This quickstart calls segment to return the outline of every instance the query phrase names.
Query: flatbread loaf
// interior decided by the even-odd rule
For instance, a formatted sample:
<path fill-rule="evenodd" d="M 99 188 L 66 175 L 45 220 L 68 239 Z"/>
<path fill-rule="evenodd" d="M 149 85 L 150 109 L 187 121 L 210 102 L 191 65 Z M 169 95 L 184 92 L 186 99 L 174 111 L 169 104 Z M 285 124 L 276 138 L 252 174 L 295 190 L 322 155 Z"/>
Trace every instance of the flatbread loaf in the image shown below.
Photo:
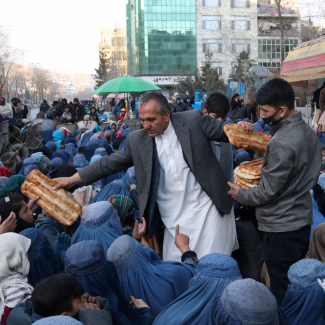
<path fill-rule="evenodd" d="M 235 168 L 234 173 L 237 176 L 243 179 L 252 180 L 259 180 L 260 178 L 261 177 L 257 175 L 253 175 L 246 173 L 241 172 L 238 165 L 238 167 Z"/>
<path fill-rule="evenodd" d="M 263 159 L 257 159 L 259 160 L 254 160 L 250 162 L 244 163 L 239 166 L 238 166 L 240 171 L 243 173 L 244 173 L 256 176 L 260 176 L 261 174 L 263 162 Z"/>
<path fill-rule="evenodd" d="M 38 170 L 33 170 L 28 176 L 24 182 L 21 187 L 21 193 L 28 197 L 28 198 L 33 199 L 39 195 L 40 198 L 36 203 L 46 212 L 57 220 L 57 221 L 63 225 L 69 226 L 72 225 L 81 214 L 82 210 L 80 205 L 62 189 L 57 190 L 53 190 L 53 188 L 57 183 L 47 177 Z"/>
<path fill-rule="evenodd" d="M 244 131 L 240 125 L 234 124 L 225 124 L 224 130 L 231 144 L 238 148 L 241 148 L 249 150 L 255 150 L 264 153 L 267 145 L 270 139 L 266 134 L 260 133 L 254 131 L 252 134 L 248 134 Z"/>

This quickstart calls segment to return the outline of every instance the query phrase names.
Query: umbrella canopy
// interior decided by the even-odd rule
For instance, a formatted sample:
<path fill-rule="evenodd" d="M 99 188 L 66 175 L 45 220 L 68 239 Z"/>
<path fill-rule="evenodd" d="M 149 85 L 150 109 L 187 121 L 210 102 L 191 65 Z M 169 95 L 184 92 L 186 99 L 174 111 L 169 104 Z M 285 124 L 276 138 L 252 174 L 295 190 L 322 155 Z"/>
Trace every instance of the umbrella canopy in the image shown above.
<path fill-rule="evenodd" d="M 102 95 L 102 94 L 131 93 L 143 93 L 149 91 L 159 91 L 162 89 L 149 82 L 139 78 L 127 76 L 123 76 L 125 77 L 116 78 L 108 81 L 95 90 L 93 94 Z"/>
<path fill-rule="evenodd" d="M 281 74 L 283 79 L 287 80 L 291 85 L 296 86 L 301 86 L 303 87 L 307 85 L 307 80 L 311 80 L 325 77 L 325 37 L 321 37 L 310 41 L 298 44 L 298 46 L 291 50 L 283 63 Z"/>
<path fill-rule="evenodd" d="M 112 98 L 121 99 L 130 97 L 132 96 L 128 93 L 123 93 L 119 94 L 110 94 L 105 98 Z"/>

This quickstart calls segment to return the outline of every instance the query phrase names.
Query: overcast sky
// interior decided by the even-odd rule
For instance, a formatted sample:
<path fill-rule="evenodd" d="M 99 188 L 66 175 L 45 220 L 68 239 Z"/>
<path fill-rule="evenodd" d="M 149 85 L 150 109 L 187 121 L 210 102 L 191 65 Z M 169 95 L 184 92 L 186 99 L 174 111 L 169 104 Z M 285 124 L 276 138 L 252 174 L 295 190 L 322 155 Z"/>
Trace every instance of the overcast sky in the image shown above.
<path fill-rule="evenodd" d="M 125 28 L 126 17 L 125 0 L 2 0 L 1 5 L 1 15 L 0 26 L 9 26 L 0 28 L 9 32 L 12 47 L 21 50 L 25 50 L 24 59 L 25 66 L 29 63 L 40 63 L 40 67 L 56 72 L 71 74 L 78 73 L 94 73 L 94 69 L 98 64 L 98 44 L 100 40 L 100 28 Z"/>
<path fill-rule="evenodd" d="M 100 40 L 100 28 L 125 28 L 125 0 L 10 0 L 2 0 L 1 5 L 1 13 L 0 26 L 12 26 L 0 28 L 9 32 L 10 36 L 10 42 L 13 48 L 26 51 L 24 56 L 25 66 L 29 63 L 40 63 L 41 67 L 56 72 L 71 74 L 78 73 L 94 73 L 94 69 L 98 64 L 98 44 Z"/>

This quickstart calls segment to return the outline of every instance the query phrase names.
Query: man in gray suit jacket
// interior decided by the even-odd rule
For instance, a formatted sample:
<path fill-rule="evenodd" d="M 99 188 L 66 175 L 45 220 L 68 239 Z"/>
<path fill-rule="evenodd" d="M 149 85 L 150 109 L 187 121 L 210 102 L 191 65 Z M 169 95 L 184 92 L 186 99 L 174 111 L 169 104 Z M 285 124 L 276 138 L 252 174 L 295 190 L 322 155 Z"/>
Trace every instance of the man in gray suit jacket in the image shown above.
<path fill-rule="evenodd" d="M 181 231 L 186 233 L 191 239 L 191 249 L 198 252 L 199 257 L 214 252 L 222 253 L 230 255 L 236 240 L 235 227 L 233 215 L 227 216 L 232 212 L 233 202 L 231 198 L 227 193 L 229 189 L 228 179 L 212 149 L 210 141 L 220 141 L 229 142 L 224 130 L 225 122 L 215 120 L 198 110 L 191 111 L 180 114 L 176 113 L 171 116 L 171 110 L 165 97 L 159 93 L 151 92 L 145 94 L 140 100 L 139 113 L 144 129 L 133 132 L 128 135 L 125 148 L 110 156 L 106 156 L 89 166 L 84 168 L 72 177 L 54 179 L 59 184 L 54 188 L 69 188 L 83 182 L 89 185 L 102 178 L 128 168 L 134 166 L 137 179 L 141 217 L 146 218 L 148 236 L 152 237 L 162 225 L 166 226 L 164 238 L 164 259 L 180 259 L 180 255 L 167 254 L 173 250 L 176 223 L 180 225 Z M 249 133 L 253 132 L 253 127 L 251 123 L 239 122 L 243 129 Z"/>

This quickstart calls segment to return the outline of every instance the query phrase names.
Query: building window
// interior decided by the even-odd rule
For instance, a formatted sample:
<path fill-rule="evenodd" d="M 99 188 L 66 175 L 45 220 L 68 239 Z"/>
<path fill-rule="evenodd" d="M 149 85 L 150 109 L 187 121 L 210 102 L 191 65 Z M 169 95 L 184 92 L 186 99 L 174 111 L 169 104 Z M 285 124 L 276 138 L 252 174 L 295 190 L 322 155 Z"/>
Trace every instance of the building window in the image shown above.
<path fill-rule="evenodd" d="M 281 58 L 281 50 L 280 39 L 262 39 L 258 40 L 258 59 L 271 59 L 280 60 Z"/>
<path fill-rule="evenodd" d="M 222 76 L 222 62 L 212 62 L 211 64 L 211 68 L 216 69 L 217 69 L 219 77 L 220 76 Z"/>
<path fill-rule="evenodd" d="M 222 40 L 216 39 L 203 39 L 203 53 L 211 52 L 214 53 L 222 53 Z"/>
<path fill-rule="evenodd" d="M 250 0 L 231 0 L 231 7 L 239 8 L 243 8 L 245 7 L 249 8 L 250 6 Z"/>
<path fill-rule="evenodd" d="M 236 53 L 241 53 L 243 51 L 250 52 L 250 40 L 243 40 L 233 39 L 232 42 L 232 51 L 234 51 Z"/>
<path fill-rule="evenodd" d="M 209 29 L 213 30 L 217 29 L 221 29 L 221 16 L 202 16 L 202 28 L 205 29 Z"/>
<path fill-rule="evenodd" d="M 273 61 L 269 62 L 258 62 L 259 67 L 260 66 L 263 66 L 268 68 L 280 70 L 281 68 L 281 63 L 280 61 L 276 62 L 272 62 Z"/>
<path fill-rule="evenodd" d="M 221 0 L 202 0 L 202 7 L 221 7 Z"/>
<path fill-rule="evenodd" d="M 285 41 L 285 57 L 287 57 L 288 53 L 295 47 L 298 45 L 298 40 L 296 39 L 290 39 Z"/>
<path fill-rule="evenodd" d="M 123 60 L 127 60 L 127 52 L 123 52 Z"/>
<path fill-rule="evenodd" d="M 231 29 L 238 30 L 250 30 L 250 17 L 248 16 L 231 16 Z"/>
<path fill-rule="evenodd" d="M 231 64 L 232 70 L 231 68 L 231 73 L 232 75 L 236 75 L 237 73 L 237 67 L 238 63 L 234 62 Z"/>
<path fill-rule="evenodd" d="M 258 59 L 271 59 L 280 60 L 281 58 L 281 43 L 280 39 L 262 39 L 258 40 Z M 291 50 L 295 47 L 297 46 L 299 41 L 296 39 L 290 39 L 285 41 L 285 58 Z"/>
<path fill-rule="evenodd" d="M 123 38 L 122 42 L 122 46 L 125 47 L 127 46 L 127 39 L 125 38 Z"/>

